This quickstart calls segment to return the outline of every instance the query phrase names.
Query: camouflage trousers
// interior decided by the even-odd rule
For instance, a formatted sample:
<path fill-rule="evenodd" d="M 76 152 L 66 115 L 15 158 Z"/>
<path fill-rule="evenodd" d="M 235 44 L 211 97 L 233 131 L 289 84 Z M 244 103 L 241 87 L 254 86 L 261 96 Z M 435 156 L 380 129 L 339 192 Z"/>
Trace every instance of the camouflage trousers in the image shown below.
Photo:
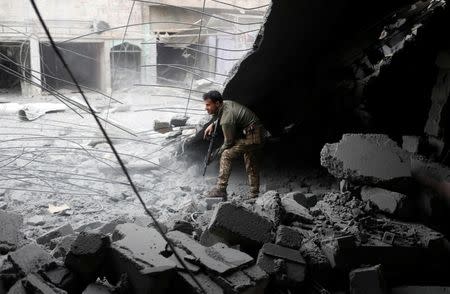
<path fill-rule="evenodd" d="M 246 144 L 245 140 L 237 140 L 236 144 L 230 148 L 223 151 L 220 160 L 219 177 L 218 175 L 217 187 L 220 189 L 226 190 L 231 172 L 232 168 L 232 160 L 243 155 L 247 174 L 250 187 L 250 192 L 253 194 L 258 194 L 259 192 L 260 181 L 258 164 L 259 158 L 259 154 L 261 150 L 262 144 Z"/>

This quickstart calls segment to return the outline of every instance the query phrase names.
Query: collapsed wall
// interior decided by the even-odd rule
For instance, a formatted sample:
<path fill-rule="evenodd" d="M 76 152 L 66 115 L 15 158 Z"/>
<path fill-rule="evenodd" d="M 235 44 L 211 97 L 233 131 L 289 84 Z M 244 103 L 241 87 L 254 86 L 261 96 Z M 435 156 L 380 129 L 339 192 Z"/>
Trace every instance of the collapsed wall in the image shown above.
<path fill-rule="evenodd" d="M 319 161 L 317 155 L 324 143 L 337 140 L 345 133 L 358 132 L 365 133 L 372 132 L 388 134 L 397 141 L 403 135 L 423 135 L 433 89 L 438 81 L 436 60 L 439 53 L 447 49 L 448 11 L 443 1 L 415 1 L 359 3 L 355 1 L 342 1 L 338 3 L 326 1 L 302 1 L 294 3 L 281 1 L 274 1 L 252 52 L 234 68 L 224 90 L 225 98 L 239 101 L 255 110 L 272 134 L 282 139 L 275 151 L 282 149 L 277 159 L 286 156 L 288 160 L 296 153 L 305 158 L 311 158 L 316 166 Z M 440 134 L 440 140 L 449 135 Z"/>

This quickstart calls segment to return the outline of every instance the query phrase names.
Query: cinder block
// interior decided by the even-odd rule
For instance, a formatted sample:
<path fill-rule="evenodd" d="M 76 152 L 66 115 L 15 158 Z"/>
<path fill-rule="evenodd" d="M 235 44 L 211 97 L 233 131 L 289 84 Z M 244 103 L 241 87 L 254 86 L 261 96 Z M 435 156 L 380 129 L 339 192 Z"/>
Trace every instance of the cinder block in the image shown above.
<path fill-rule="evenodd" d="M 351 271 L 349 275 L 350 279 L 350 294 L 385 294 L 387 293 L 384 279 L 382 274 L 381 265 L 377 265 L 372 267 L 362 268 L 356 269 Z"/>
<path fill-rule="evenodd" d="M 37 244 L 32 243 L 22 247 L 14 252 L 10 253 L 8 258 L 14 266 L 21 274 L 25 275 L 36 272 L 44 268 L 44 270 L 54 264 L 55 260 L 50 254 Z"/>
<path fill-rule="evenodd" d="M 240 206 L 226 202 L 217 206 L 214 212 L 209 225 L 208 230 L 212 233 L 227 240 L 230 243 L 247 244 L 252 245 L 270 242 L 273 238 L 272 232 L 273 228 L 273 224 L 269 220 Z"/>

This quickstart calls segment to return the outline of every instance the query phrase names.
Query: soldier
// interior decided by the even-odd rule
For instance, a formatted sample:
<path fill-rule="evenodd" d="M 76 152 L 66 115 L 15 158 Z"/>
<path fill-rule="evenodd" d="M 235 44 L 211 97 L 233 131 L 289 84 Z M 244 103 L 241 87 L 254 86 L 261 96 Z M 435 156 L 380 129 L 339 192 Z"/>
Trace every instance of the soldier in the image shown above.
<path fill-rule="evenodd" d="M 215 124 L 219 123 L 222 129 L 224 136 L 224 142 L 215 155 L 220 156 L 220 169 L 216 187 L 207 193 L 207 197 L 219 197 L 226 198 L 227 194 L 226 190 L 231 172 L 232 164 L 232 160 L 243 155 L 250 188 L 250 198 L 256 198 L 259 194 L 259 186 L 260 182 L 257 158 L 257 153 L 261 149 L 263 142 L 263 128 L 261 123 L 256 114 L 246 107 L 236 102 L 229 100 L 224 101 L 219 91 L 211 91 L 203 95 L 206 111 L 213 116 L 213 121 L 206 129 L 204 133 L 204 138 L 211 135 L 214 129 Z"/>

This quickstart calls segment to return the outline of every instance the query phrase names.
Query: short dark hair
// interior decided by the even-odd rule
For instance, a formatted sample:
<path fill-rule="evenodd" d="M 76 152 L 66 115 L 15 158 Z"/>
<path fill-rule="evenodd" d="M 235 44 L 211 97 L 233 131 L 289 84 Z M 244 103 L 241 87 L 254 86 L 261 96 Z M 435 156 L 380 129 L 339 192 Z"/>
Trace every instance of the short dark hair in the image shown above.
<path fill-rule="evenodd" d="M 204 94 L 203 95 L 203 100 L 209 99 L 213 102 L 223 102 L 223 98 L 220 92 L 216 90 L 213 90 L 208 92 Z"/>

